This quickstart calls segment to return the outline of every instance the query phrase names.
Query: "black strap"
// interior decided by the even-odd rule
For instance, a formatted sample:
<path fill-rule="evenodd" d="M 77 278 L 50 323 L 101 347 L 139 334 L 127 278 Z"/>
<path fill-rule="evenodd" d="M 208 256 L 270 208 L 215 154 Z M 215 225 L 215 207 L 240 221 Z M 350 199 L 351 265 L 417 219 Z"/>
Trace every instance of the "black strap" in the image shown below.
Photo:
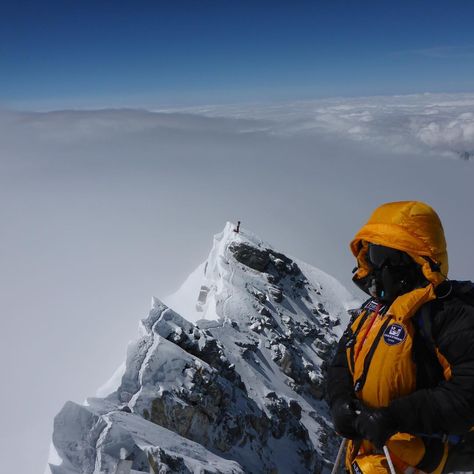
<path fill-rule="evenodd" d="M 361 377 L 355 382 L 354 387 L 354 391 L 357 392 L 361 391 L 366 381 L 372 358 L 373 358 L 376 349 L 384 332 L 388 325 L 391 321 L 391 319 L 387 317 L 376 336 L 368 353 L 364 361 L 364 365 L 363 370 Z"/>
<path fill-rule="evenodd" d="M 436 299 L 423 305 L 413 318 L 415 325 L 415 332 L 413 346 L 413 358 L 416 368 L 416 381 L 417 389 L 425 389 L 434 387 L 440 383 L 444 378 L 443 374 L 444 370 L 440 363 L 437 354 L 436 347 L 432 332 L 432 317 L 435 311 L 434 305 L 439 303 Z"/>
<path fill-rule="evenodd" d="M 349 356 L 349 363 L 351 372 L 354 373 L 355 365 L 355 344 L 357 339 L 357 335 L 367 319 L 370 313 L 368 310 L 362 310 L 365 311 L 360 320 L 354 332 L 351 333 L 346 343 L 346 347 L 350 347 Z"/>
<path fill-rule="evenodd" d="M 433 309 L 432 302 L 428 302 L 423 305 L 415 316 L 415 318 L 420 334 L 423 338 L 425 342 L 429 345 L 432 352 L 436 355 L 435 343 L 433 338 L 432 329 L 432 317 Z"/>
<path fill-rule="evenodd" d="M 348 334 L 347 338 L 346 347 L 350 348 L 349 355 L 349 364 L 351 372 L 354 373 L 355 367 L 355 348 L 357 337 L 368 317 L 371 314 L 376 310 L 380 303 L 374 298 L 370 298 L 366 301 L 365 301 L 361 307 L 360 314 L 364 313 L 359 322 L 354 332 Z M 388 305 L 386 304 L 378 308 L 378 314 L 381 315 L 385 314 L 388 309 Z M 350 329 L 351 325 L 350 323 L 349 327 Z"/>
<path fill-rule="evenodd" d="M 415 467 L 420 470 L 426 472 L 434 472 L 441 462 L 443 458 L 444 454 L 444 444 L 441 439 L 432 438 L 428 438 L 422 437 L 422 440 L 425 446 L 425 452 L 423 457 L 419 463 Z"/>

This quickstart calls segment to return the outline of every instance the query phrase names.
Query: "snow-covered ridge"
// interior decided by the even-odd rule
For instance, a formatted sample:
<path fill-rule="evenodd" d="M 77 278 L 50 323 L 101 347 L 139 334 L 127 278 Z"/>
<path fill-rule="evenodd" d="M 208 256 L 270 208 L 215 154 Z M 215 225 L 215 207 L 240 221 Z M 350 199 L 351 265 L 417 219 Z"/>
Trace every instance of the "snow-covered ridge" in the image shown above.
<path fill-rule="evenodd" d="M 326 472 L 334 455 L 334 437 L 323 398 L 325 365 L 347 320 L 347 309 L 355 303 L 351 295 L 332 277 L 302 262 L 289 258 L 246 230 L 235 231 L 235 224 L 227 223 L 223 231 L 215 237 L 208 259 L 193 272 L 176 294 L 165 299 L 166 305 L 155 297 L 149 315 L 140 322 L 140 337 L 129 345 L 126 362 L 96 398 L 92 398 L 83 406 L 68 402 L 56 417 L 53 438 L 53 453 L 47 473 L 58 474 L 115 472 L 119 459 L 130 459 L 134 472 L 176 472 L 257 473 Z"/>
<path fill-rule="evenodd" d="M 207 259 L 192 272 L 177 292 L 163 299 L 165 303 L 186 318 L 195 322 L 201 319 L 212 320 L 217 320 L 224 315 L 219 315 L 214 312 L 215 307 L 214 302 L 216 293 L 220 293 L 220 299 L 225 301 L 227 295 L 221 295 L 222 290 L 233 292 L 236 281 L 229 282 L 231 275 L 229 275 L 228 260 L 232 255 L 231 246 L 246 245 L 254 248 L 264 250 L 273 250 L 277 254 L 271 245 L 246 229 L 240 229 L 239 233 L 235 232 L 236 225 L 228 221 L 223 231 L 214 236 L 212 249 Z M 349 293 L 336 279 L 324 272 L 295 258 L 291 259 L 302 269 L 305 275 L 309 275 L 311 280 L 316 280 L 320 285 L 326 287 L 323 296 L 331 294 L 326 304 L 332 305 L 332 301 L 338 301 L 346 310 L 357 304 Z M 245 281 L 248 276 L 244 276 Z"/>

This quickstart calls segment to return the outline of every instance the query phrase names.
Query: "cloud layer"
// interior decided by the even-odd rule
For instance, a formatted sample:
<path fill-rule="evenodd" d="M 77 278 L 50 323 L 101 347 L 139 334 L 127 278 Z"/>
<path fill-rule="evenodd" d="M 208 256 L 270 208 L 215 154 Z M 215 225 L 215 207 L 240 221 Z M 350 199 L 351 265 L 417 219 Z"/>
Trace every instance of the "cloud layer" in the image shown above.
<path fill-rule="evenodd" d="M 407 96 L 378 97 L 351 99 L 339 99 L 299 102 L 276 105 L 195 108 L 187 110 L 210 117 L 229 117 L 258 120 L 261 124 L 261 129 L 271 133 L 286 135 L 304 135 L 323 136 L 332 135 L 333 139 L 349 139 L 356 142 L 362 142 L 391 152 L 432 154 L 457 157 L 461 154 L 474 152 L 474 94 L 423 94 Z"/>
<path fill-rule="evenodd" d="M 3 112 L 0 116 L 0 135 L 4 150 L 11 146 L 16 152 L 36 146 L 51 147 L 67 146 L 79 143 L 83 145 L 138 140 L 158 142 L 180 134 L 201 135 L 210 137 L 247 134 L 289 137 L 310 137 L 327 142 L 341 140 L 372 147 L 374 151 L 403 154 L 416 154 L 454 157 L 474 155 L 474 94 L 424 94 L 420 95 L 347 99 L 337 99 L 273 104 L 201 107 L 152 111 L 128 109 L 110 109 L 90 111 L 70 110 L 41 113 Z"/>

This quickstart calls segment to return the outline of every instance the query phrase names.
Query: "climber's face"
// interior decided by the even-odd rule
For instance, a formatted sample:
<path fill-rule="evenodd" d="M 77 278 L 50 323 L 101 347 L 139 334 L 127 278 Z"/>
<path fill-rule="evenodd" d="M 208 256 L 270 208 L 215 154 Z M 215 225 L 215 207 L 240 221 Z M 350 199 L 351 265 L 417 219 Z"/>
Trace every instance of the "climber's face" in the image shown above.
<path fill-rule="evenodd" d="M 358 283 L 361 288 L 372 296 L 377 298 L 385 302 L 392 302 L 397 297 L 412 290 L 421 284 L 421 272 L 419 266 L 413 261 L 409 255 L 404 252 L 385 246 L 369 243 L 365 259 L 370 270 L 369 274 Z"/>

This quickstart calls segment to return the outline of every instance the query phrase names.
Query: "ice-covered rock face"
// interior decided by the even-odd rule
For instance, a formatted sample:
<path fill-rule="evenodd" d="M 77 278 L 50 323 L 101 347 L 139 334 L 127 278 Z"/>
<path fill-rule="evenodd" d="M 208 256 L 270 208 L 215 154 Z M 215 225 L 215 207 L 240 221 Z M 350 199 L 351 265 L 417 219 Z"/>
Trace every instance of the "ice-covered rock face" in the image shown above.
<path fill-rule="evenodd" d="M 229 222 L 222 233 L 216 236 L 209 258 L 186 281 L 177 293 L 165 299 L 166 305 L 154 297 L 150 315 L 140 323 L 140 337 L 129 346 L 126 362 L 119 373 L 102 398 L 92 398 L 83 406 L 68 402 L 55 419 L 51 460 L 47 472 L 58 474 L 114 472 L 120 459 L 132 461 L 132 472 L 179 473 L 318 473 L 328 471 L 335 454 L 337 440 L 331 428 L 326 404 L 323 400 L 325 367 L 347 320 L 346 310 L 355 304 L 351 295 L 333 278 L 306 264 L 286 256 L 244 230 L 237 233 Z"/>

